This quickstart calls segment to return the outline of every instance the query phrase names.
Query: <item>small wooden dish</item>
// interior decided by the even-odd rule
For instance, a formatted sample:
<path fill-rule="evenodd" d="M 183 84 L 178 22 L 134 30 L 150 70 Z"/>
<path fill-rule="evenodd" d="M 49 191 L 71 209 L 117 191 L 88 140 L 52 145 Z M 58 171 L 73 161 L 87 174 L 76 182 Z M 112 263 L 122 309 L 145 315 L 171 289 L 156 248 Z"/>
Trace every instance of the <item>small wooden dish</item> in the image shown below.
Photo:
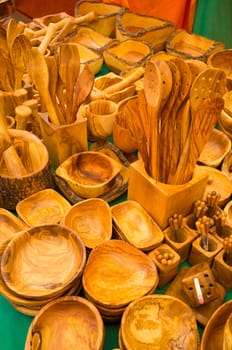
<path fill-rule="evenodd" d="M 230 150 L 230 151 L 225 157 L 223 160 L 221 167 L 221 171 L 232 181 L 232 150 Z"/>
<path fill-rule="evenodd" d="M 111 208 L 112 217 L 114 225 L 114 229 L 119 237 L 121 239 L 128 242 L 137 248 L 146 251 L 150 251 L 155 248 L 159 246 L 162 242 L 164 238 L 163 232 L 158 225 L 139 203 L 132 200 L 127 200 L 117 204 L 113 205 Z"/>
<path fill-rule="evenodd" d="M 198 160 L 198 162 L 207 166 L 211 166 L 216 168 L 219 167 L 222 162 L 231 149 L 231 141 L 227 135 L 221 131 L 216 129 L 214 129 L 209 139 L 205 145 L 202 151 Z"/>
<path fill-rule="evenodd" d="M 219 349 L 228 350 L 230 349 L 226 347 L 222 347 L 224 346 L 225 328 L 227 321 L 231 316 L 232 312 L 232 300 L 229 300 L 216 309 L 212 316 L 210 318 L 205 328 L 202 336 L 201 345 L 201 349 L 204 350 L 217 350 Z M 230 335 L 230 340 L 231 338 L 231 333 Z"/>
<path fill-rule="evenodd" d="M 200 343 L 196 319 L 194 314 L 190 307 L 178 298 L 165 295 L 148 295 L 140 298 L 132 302 L 126 309 L 122 317 L 120 329 L 120 342 L 123 346 L 119 348 L 130 350 L 144 350 L 146 347 L 152 349 L 161 349 L 165 350 L 173 348 L 174 349 L 181 341 L 181 349 L 200 349 Z"/>
<path fill-rule="evenodd" d="M 86 198 L 98 197 L 104 194 L 110 190 L 114 182 L 116 177 L 120 172 L 121 166 L 118 162 L 111 158 L 99 152 L 95 151 L 87 151 L 74 154 L 64 161 L 55 171 L 56 175 L 60 177 L 66 181 L 69 186 L 75 193 L 81 197 Z"/>
<path fill-rule="evenodd" d="M 177 56 L 183 57 L 189 59 L 197 59 L 206 62 L 209 56 L 215 52 L 219 51 L 224 49 L 224 44 L 193 33 L 189 33 L 183 29 L 178 29 L 170 35 L 166 43 L 166 49 L 167 53 Z"/>
<path fill-rule="evenodd" d="M 115 37 L 115 28 L 116 16 L 121 8 L 121 6 L 115 4 L 109 3 L 103 3 L 98 1 L 92 0 L 87 1 L 87 0 L 76 1 L 75 10 L 75 16 L 82 16 L 92 11 L 97 14 L 97 20 L 92 22 L 93 23 L 88 23 L 88 26 L 107 37 Z"/>
<path fill-rule="evenodd" d="M 101 70 L 103 63 L 103 58 L 100 54 L 95 52 L 82 44 L 76 43 L 76 44 L 78 47 L 80 58 L 80 62 L 81 66 L 86 65 L 90 68 L 91 72 L 95 75 Z"/>
<path fill-rule="evenodd" d="M 20 218 L 29 226 L 34 226 L 44 224 L 56 224 L 60 223 L 64 215 L 68 210 L 72 206 L 63 196 L 53 189 L 44 189 L 30 196 L 19 202 L 16 206 L 16 211 Z"/>
<path fill-rule="evenodd" d="M 216 52 L 212 54 L 208 57 L 207 64 L 211 67 L 215 68 L 219 68 L 223 70 L 226 73 L 227 77 L 227 85 L 229 90 L 231 90 L 232 88 L 232 49 L 227 49 Z"/>
<path fill-rule="evenodd" d="M 77 234 L 67 227 L 56 224 L 52 225 L 41 225 L 26 229 L 19 234 L 9 242 L 3 253 L 1 261 L 1 271 L 2 277 L 8 288 L 18 295 L 24 298 L 39 299 L 47 298 L 61 295 L 70 288 L 73 283 L 77 283 L 79 280 L 84 268 L 86 260 L 86 251 L 83 243 Z"/>
<path fill-rule="evenodd" d="M 131 68 L 136 67 L 143 66 L 148 58 L 153 52 L 152 48 L 147 42 L 134 39 L 127 39 L 122 41 L 115 45 L 104 50 L 103 55 L 104 61 L 109 70 L 114 72 L 118 74 L 122 72 Z"/>
<path fill-rule="evenodd" d="M 116 38 L 122 41 L 129 39 L 135 39 L 145 41 L 149 43 L 153 48 L 155 53 L 156 52 L 164 49 L 166 41 L 174 30 L 174 25 L 172 22 L 151 16 L 135 13 L 126 8 L 122 8 L 118 14 L 116 18 Z"/>
<path fill-rule="evenodd" d="M 110 208 L 107 202 L 102 199 L 98 198 L 90 198 L 77 203 L 70 208 L 65 214 L 62 222 L 65 226 L 69 227 L 73 230 L 78 233 L 82 240 L 88 250 L 92 249 L 99 244 L 110 239 L 112 235 L 112 220 Z"/>
<path fill-rule="evenodd" d="M 65 296 L 57 299 L 49 303 L 41 309 L 37 316 L 33 320 L 29 328 L 24 349 L 29 350 L 33 348 L 39 344 L 43 347 L 49 349 L 69 350 L 72 348 L 76 348 L 88 350 L 102 350 L 104 342 L 104 325 L 100 314 L 96 307 L 90 302 L 82 297 L 74 296 Z"/>

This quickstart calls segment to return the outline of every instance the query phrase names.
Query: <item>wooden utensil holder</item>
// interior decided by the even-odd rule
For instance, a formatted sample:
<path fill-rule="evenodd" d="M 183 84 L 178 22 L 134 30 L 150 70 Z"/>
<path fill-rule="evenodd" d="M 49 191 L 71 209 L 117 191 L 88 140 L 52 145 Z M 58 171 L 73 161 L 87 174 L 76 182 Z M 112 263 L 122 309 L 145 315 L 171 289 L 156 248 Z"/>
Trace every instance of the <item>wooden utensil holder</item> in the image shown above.
<path fill-rule="evenodd" d="M 54 169 L 66 159 L 73 154 L 79 152 L 88 150 L 87 127 L 87 120 L 79 116 L 77 120 L 70 124 L 59 125 L 55 125 L 50 122 L 49 118 L 47 113 L 39 113 L 39 120 L 43 141 L 46 146 L 48 150 L 51 165 Z"/>
<path fill-rule="evenodd" d="M 217 281 L 220 283 L 228 290 L 232 288 L 232 266 L 227 264 L 224 259 L 225 251 L 223 248 L 215 257 L 214 260 L 212 267 L 212 271 Z"/>
<path fill-rule="evenodd" d="M 194 265 L 205 262 L 209 264 L 210 268 L 212 266 L 214 257 L 223 249 L 223 244 L 216 239 L 213 235 L 209 234 L 208 239 L 208 250 L 204 249 L 203 246 L 202 241 L 202 237 L 198 237 L 197 239 L 192 242 L 192 245 L 188 261 L 191 265 Z"/>
<path fill-rule="evenodd" d="M 160 289 L 164 287 L 167 283 L 175 277 L 178 271 L 178 266 L 180 262 L 180 257 L 178 253 L 171 248 L 171 247 L 164 243 L 147 254 L 149 255 L 156 265 L 159 273 L 159 279 L 158 288 Z M 159 259 L 161 254 L 166 261 L 167 262 L 161 262 L 163 261 Z M 172 257 L 169 262 L 166 256 L 167 254 Z"/>
<path fill-rule="evenodd" d="M 190 214 L 193 204 L 196 200 L 202 199 L 207 184 L 208 176 L 204 174 L 204 175 L 198 173 L 199 166 L 196 166 L 192 180 L 185 184 L 181 185 L 171 185 L 160 183 L 149 176 L 145 170 L 143 160 L 138 160 L 131 164 L 129 171 L 128 198 L 139 202 L 148 212 L 163 230 L 168 226 L 168 218 L 176 213 L 181 214 L 184 216 Z"/>

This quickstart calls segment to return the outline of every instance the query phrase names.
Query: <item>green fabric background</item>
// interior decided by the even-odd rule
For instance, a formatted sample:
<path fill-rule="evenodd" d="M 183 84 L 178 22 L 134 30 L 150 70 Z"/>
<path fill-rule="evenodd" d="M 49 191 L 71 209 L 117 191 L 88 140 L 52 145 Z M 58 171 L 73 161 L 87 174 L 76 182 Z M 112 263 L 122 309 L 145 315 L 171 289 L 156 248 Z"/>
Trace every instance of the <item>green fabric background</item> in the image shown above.
<path fill-rule="evenodd" d="M 232 0 L 199 0 L 197 6 L 195 20 L 193 29 L 194 33 L 202 35 L 215 40 L 221 41 L 225 43 L 226 48 L 232 48 Z M 7 300 L 0 295 L 0 350 L 23 350 L 28 329 L 33 317 L 31 317 L 24 315 L 14 309 Z M 105 339 L 104 350 L 110 350 L 113 348 L 118 346 L 118 336 L 119 324 L 109 325 L 105 325 Z M 225 301 L 232 298 L 232 292 L 230 291 L 226 296 Z M 160 291 L 157 290 L 156 293 L 163 293 L 164 289 Z M 203 329 L 199 328 L 200 335 Z"/>

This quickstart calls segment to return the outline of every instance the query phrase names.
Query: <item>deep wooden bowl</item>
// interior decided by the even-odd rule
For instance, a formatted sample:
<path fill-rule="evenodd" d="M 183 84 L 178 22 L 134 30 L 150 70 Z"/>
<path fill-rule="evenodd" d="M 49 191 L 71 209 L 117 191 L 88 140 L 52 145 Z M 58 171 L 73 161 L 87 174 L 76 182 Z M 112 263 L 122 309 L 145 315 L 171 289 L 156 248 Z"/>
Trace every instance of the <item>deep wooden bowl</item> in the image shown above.
<path fill-rule="evenodd" d="M 96 75 L 101 70 L 103 63 L 103 58 L 101 54 L 97 53 L 85 46 L 79 43 L 75 43 L 78 47 L 80 58 L 80 62 L 81 66 L 88 65 L 88 66 L 93 74 Z"/>
<path fill-rule="evenodd" d="M 45 349 L 49 349 L 70 350 L 71 348 L 75 349 L 96 350 L 102 350 L 104 342 L 104 325 L 100 314 L 95 306 L 90 302 L 82 297 L 74 296 L 65 297 L 59 298 L 49 303 L 41 309 L 37 316 L 33 320 L 28 331 L 24 350 L 29 350 L 38 346 Z"/>
<path fill-rule="evenodd" d="M 194 313 L 188 305 L 179 299 L 165 295 L 150 295 L 138 299 L 134 301 L 127 307 L 122 316 L 120 328 L 120 342 L 123 346 L 122 349 L 132 350 L 137 349 L 137 350 L 152 349 L 158 349 L 167 350 L 181 348 L 181 349 L 196 350 L 200 348 L 200 342 L 196 319 Z"/>
<path fill-rule="evenodd" d="M 219 68 L 223 70 L 226 74 L 227 78 L 227 82 L 228 88 L 230 91 L 232 88 L 232 49 L 224 49 L 226 50 L 221 50 L 212 54 L 208 57 L 207 64 L 211 67 L 215 68 Z"/>
<path fill-rule="evenodd" d="M 120 203 L 113 205 L 111 208 L 112 217 L 114 225 L 114 228 L 120 238 L 128 242 L 137 248 L 145 251 L 149 251 L 155 248 L 163 242 L 164 235 L 161 229 L 158 225 L 139 203 L 132 200 L 127 200 Z"/>
<path fill-rule="evenodd" d="M 16 211 L 20 218 L 29 226 L 34 226 L 44 224 L 56 224 L 60 223 L 65 213 L 70 209 L 71 205 L 63 196 L 53 189 L 46 189 L 39 191 L 32 195 L 27 197 L 21 201 L 16 205 Z"/>
<path fill-rule="evenodd" d="M 116 176 L 119 174 L 121 167 L 119 163 L 113 159 L 105 155 L 100 152 L 90 151 L 83 152 L 77 153 L 71 156 L 60 165 L 55 171 L 56 175 L 60 177 L 65 180 L 72 190 L 78 195 L 83 198 L 87 198 L 98 197 L 104 194 L 109 191 L 114 182 Z"/>
<path fill-rule="evenodd" d="M 86 260 L 86 253 L 84 244 L 78 235 L 73 231 L 67 227 L 56 224 L 51 225 L 42 225 L 29 228 L 23 231 L 10 241 L 4 250 L 1 261 L 1 273 L 4 281 L 8 288 L 18 295 L 24 298 L 39 299 L 47 298 L 61 295 L 79 280 L 84 268 Z"/>
<path fill-rule="evenodd" d="M 92 249 L 99 244 L 110 239 L 112 235 L 112 218 L 110 208 L 108 203 L 104 200 L 100 198 L 90 198 L 77 203 L 70 208 L 66 213 L 62 221 L 64 225 L 69 227 L 76 232 L 81 238 L 87 249 Z"/>

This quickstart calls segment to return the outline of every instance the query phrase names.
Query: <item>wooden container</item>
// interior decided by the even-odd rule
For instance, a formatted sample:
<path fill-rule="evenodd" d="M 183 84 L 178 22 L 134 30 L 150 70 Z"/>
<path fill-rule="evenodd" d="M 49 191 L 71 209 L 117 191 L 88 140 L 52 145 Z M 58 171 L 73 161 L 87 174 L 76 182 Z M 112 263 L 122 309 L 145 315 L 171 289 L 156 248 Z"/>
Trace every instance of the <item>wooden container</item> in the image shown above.
<path fill-rule="evenodd" d="M 227 86 L 230 91 L 232 88 L 232 77 L 231 73 L 232 65 L 232 49 L 224 49 L 226 50 L 221 50 L 218 52 L 212 53 L 208 58 L 207 63 L 210 67 L 219 68 L 223 70 L 226 73 L 227 77 Z"/>
<path fill-rule="evenodd" d="M 123 8 L 118 14 L 116 18 L 116 38 L 122 41 L 128 39 L 133 39 L 142 40 L 146 41 L 151 44 L 155 52 L 159 51 L 164 49 L 166 41 L 171 34 L 174 30 L 174 25 L 173 23 L 156 17 L 139 14 L 130 11 L 126 8 Z"/>
<path fill-rule="evenodd" d="M 191 265 L 195 265 L 199 263 L 207 262 L 210 266 L 212 266 L 213 260 L 216 255 L 223 249 L 223 244 L 220 242 L 213 235 L 209 234 L 208 239 L 208 250 L 204 250 L 202 242 L 202 237 L 198 237 L 197 239 L 192 242 L 192 245 L 188 261 Z"/>
<path fill-rule="evenodd" d="M 55 168 L 70 156 L 75 153 L 88 150 L 87 129 L 87 119 L 80 117 L 74 123 L 61 125 L 55 125 L 49 122 L 48 114 L 44 113 L 39 115 L 39 119 L 40 125 L 43 141 L 46 146 L 48 150 L 50 162 L 52 167 Z"/>
<path fill-rule="evenodd" d="M 129 171 L 128 198 L 139 202 L 148 212 L 163 230 L 168 226 L 168 218 L 177 213 L 181 214 L 184 216 L 190 214 L 194 201 L 201 199 L 204 193 L 208 178 L 207 174 L 199 175 L 198 172 L 198 166 L 196 166 L 192 180 L 185 184 L 181 185 L 169 185 L 157 182 L 146 173 L 142 160 L 138 160 L 131 164 Z"/>
<path fill-rule="evenodd" d="M 215 277 L 219 283 L 220 283 L 228 290 L 232 288 L 232 266 L 227 264 L 224 259 L 225 254 L 225 250 L 223 249 L 215 256 L 212 268 L 213 274 L 214 272 Z"/>

